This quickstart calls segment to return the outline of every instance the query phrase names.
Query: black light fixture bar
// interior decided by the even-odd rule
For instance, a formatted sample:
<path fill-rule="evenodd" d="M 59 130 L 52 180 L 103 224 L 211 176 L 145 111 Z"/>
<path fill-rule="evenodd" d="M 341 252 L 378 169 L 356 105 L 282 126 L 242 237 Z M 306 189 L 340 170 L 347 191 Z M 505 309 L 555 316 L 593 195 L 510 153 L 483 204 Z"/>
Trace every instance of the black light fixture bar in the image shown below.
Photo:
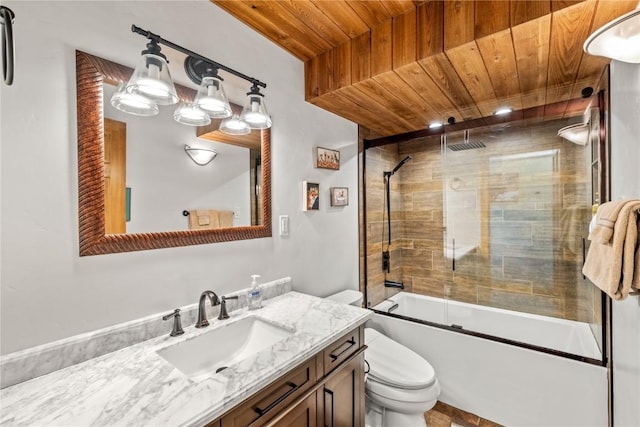
<path fill-rule="evenodd" d="M 266 88 L 267 85 L 259 80 L 248 76 L 217 62 L 203 56 L 165 39 L 158 35 L 132 24 L 131 30 L 135 33 L 142 35 L 149 39 L 154 41 L 157 43 L 162 44 L 187 55 L 201 60 L 211 64 L 215 68 L 225 71 L 252 83 L 254 85 Z"/>

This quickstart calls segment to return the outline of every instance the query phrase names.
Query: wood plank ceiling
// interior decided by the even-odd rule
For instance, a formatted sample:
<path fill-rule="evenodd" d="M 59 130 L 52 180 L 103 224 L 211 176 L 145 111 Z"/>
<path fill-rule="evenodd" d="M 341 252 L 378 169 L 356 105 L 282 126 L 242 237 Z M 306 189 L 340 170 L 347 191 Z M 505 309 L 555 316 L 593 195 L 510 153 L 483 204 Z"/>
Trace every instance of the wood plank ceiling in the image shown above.
<path fill-rule="evenodd" d="M 500 0 L 390 1 L 300 0 L 278 1 L 252 0 L 211 0 L 217 5 L 305 62 L 305 97 L 307 101 L 364 126 L 383 136 L 423 129 L 433 121 L 445 122 L 449 116 L 459 121 L 491 116 L 498 107 L 508 106 L 516 110 L 557 103 L 577 98 L 585 86 L 595 86 L 608 60 L 583 54 L 582 45 L 589 34 L 612 19 L 634 9 L 638 0 L 597 0 L 575 1 L 551 0 Z"/>

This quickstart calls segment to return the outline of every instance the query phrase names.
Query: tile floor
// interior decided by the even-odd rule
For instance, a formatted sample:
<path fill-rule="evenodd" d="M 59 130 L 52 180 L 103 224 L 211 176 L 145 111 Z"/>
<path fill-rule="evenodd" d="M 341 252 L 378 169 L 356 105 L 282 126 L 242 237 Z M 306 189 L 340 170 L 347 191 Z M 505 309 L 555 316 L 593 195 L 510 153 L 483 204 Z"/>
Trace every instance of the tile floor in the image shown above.
<path fill-rule="evenodd" d="M 500 424 L 484 419 L 478 416 L 456 408 L 441 402 L 438 402 L 434 408 L 424 414 L 428 427 L 502 427 Z"/>

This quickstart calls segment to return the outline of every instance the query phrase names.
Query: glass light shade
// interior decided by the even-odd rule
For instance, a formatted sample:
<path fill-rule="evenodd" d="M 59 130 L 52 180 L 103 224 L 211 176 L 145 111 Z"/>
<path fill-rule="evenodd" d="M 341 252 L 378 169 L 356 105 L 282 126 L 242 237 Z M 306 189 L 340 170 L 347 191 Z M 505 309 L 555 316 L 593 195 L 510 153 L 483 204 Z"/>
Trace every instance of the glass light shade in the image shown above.
<path fill-rule="evenodd" d="M 629 63 L 640 63 L 640 7 L 606 24 L 597 30 L 588 37 L 584 44 L 584 51 L 590 55 L 601 56 Z"/>
<path fill-rule="evenodd" d="M 205 148 L 199 148 L 191 147 L 185 144 L 184 150 L 195 163 L 201 166 L 207 165 L 209 163 L 216 157 L 218 153 L 214 150 Z"/>
<path fill-rule="evenodd" d="M 178 102 L 178 97 L 173 82 L 171 78 L 166 60 L 160 56 L 148 53 L 143 54 L 127 85 L 128 92 L 144 96 L 152 100 L 159 105 L 171 105 Z"/>
<path fill-rule="evenodd" d="M 160 112 L 157 104 L 148 98 L 134 93 L 130 93 L 126 91 L 126 85 L 121 82 L 117 90 L 111 98 L 110 102 L 112 106 L 121 111 L 131 114 L 141 116 L 151 116 L 156 115 Z"/>
<path fill-rule="evenodd" d="M 205 126 L 211 124 L 211 119 L 207 113 L 193 104 L 181 103 L 175 111 L 173 115 L 174 119 L 179 123 L 186 125 L 195 126 Z"/>
<path fill-rule="evenodd" d="M 272 124 L 272 121 L 269 115 L 262 95 L 250 93 L 248 96 L 241 114 L 240 119 L 248 124 L 253 129 L 261 129 L 270 128 Z"/>
<path fill-rule="evenodd" d="M 232 117 L 224 119 L 221 123 L 219 129 L 223 133 L 231 135 L 246 135 L 250 133 L 251 129 L 249 125 L 245 122 L 241 120 L 237 114 L 234 114 Z"/>
<path fill-rule="evenodd" d="M 588 142 L 589 132 L 589 128 L 588 123 L 579 123 L 571 125 L 561 128 L 558 132 L 558 136 L 559 136 L 573 143 L 584 146 Z"/>
<path fill-rule="evenodd" d="M 216 77 L 210 77 L 204 76 L 193 104 L 206 112 L 210 117 L 217 118 L 226 118 L 231 116 L 232 112 L 231 108 L 220 79 Z"/>

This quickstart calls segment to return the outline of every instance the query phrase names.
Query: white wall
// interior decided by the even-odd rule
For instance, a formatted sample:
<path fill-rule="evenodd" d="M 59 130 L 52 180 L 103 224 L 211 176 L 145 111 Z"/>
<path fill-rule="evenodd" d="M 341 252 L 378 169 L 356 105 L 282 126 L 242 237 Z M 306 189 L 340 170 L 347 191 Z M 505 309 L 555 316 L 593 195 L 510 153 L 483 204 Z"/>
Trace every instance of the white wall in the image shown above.
<path fill-rule="evenodd" d="M 640 65 L 612 61 L 611 66 L 611 181 L 612 200 L 627 198 L 640 198 Z M 614 425 L 620 427 L 640 426 L 640 403 L 638 399 L 640 395 L 640 296 L 631 296 L 623 301 L 613 301 L 612 306 L 613 380 L 614 414 Z"/>
<path fill-rule="evenodd" d="M 262 274 L 263 281 L 291 275 L 296 290 L 322 296 L 346 287 L 357 288 L 358 277 L 357 150 L 357 129 L 356 125 L 304 102 L 304 64 L 206 0 L 168 2 L 4 1 L 15 13 L 16 75 L 14 86 L 0 85 L 1 111 L 1 332 L 0 341 L 2 354 L 196 302 L 202 290 L 211 289 L 221 294 L 248 286 L 250 273 Z M 75 48 L 121 63 L 136 61 L 147 40 L 129 31 L 132 23 L 267 83 L 266 98 L 274 123 L 272 131 L 272 196 L 274 237 L 270 238 L 178 248 L 87 257 L 78 257 L 77 208 L 77 145 L 75 91 Z M 340 171 L 313 169 L 312 152 L 315 145 L 342 150 Z M 321 183 L 321 211 L 302 213 L 300 200 L 302 180 Z M 329 208 L 329 188 L 333 186 L 349 186 L 352 199 L 348 207 Z M 291 216 L 290 237 L 278 237 L 277 218 L 284 214 Z M 226 88 L 232 102 L 243 103 L 236 96 L 247 88 Z"/>

